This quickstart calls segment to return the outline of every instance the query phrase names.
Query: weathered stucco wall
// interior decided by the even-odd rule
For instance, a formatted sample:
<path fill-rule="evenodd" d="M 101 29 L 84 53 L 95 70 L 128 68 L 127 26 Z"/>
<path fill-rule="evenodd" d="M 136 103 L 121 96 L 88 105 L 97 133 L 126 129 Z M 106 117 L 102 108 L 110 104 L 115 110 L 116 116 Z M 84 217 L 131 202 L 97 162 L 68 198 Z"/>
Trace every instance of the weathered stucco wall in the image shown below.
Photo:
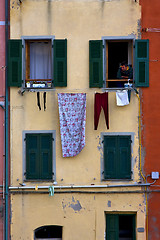
<path fill-rule="evenodd" d="M 68 73 L 67 88 L 57 88 L 47 92 L 47 107 L 46 111 L 39 111 L 36 101 L 36 92 L 25 92 L 22 97 L 18 92 L 19 88 L 11 88 L 11 186 L 17 186 L 23 182 L 23 162 L 22 131 L 27 130 L 56 130 L 56 180 L 58 185 L 68 185 L 73 184 L 77 185 L 100 184 L 117 184 L 120 182 L 101 182 L 101 151 L 100 138 L 102 132 L 114 132 L 133 133 L 134 137 L 132 157 L 133 180 L 128 183 L 132 183 L 140 181 L 139 170 L 139 160 L 138 149 L 139 145 L 138 134 L 138 99 L 132 91 L 131 102 L 127 107 L 117 107 L 116 102 L 115 92 L 109 92 L 109 130 L 107 130 L 105 123 L 104 115 L 102 110 L 99 122 L 98 130 L 94 132 L 94 97 L 95 91 L 102 92 L 102 89 L 89 89 L 89 40 L 100 39 L 104 36 L 127 36 L 133 33 L 138 38 L 139 30 L 140 8 L 138 3 L 132 0 L 108 1 L 63 1 L 23 0 L 20 5 L 15 1 L 11 1 L 11 39 L 19 39 L 23 36 L 31 36 L 54 35 L 56 39 L 62 39 L 67 38 L 67 54 Z M 68 240 L 72 239 L 76 240 L 81 239 L 104 239 L 105 225 L 105 219 L 104 215 L 105 211 L 112 211 L 133 213 L 137 213 L 137 227 L 145 228 L 145 204 L 143 194 L 81 194 L 61 194 L 55 193 L 54 198 L 44 194 L 12 195 L 12 228 L 11 226 L 12 239 L 33 239 L 33 230 L 39 226 L 51 224 L 55 226 L 59 224 L 63 226 L 63 239 Z M 57 95 L 60 92 L 84 92 L 87 94 L 86 145 L 80 154 L 73 158 L 62 158 Z M 49 185 L 50 183 L 26 182 L 26 186 L 31 185 Z M 137 240 L 145 239 L 145 232 L 137 233 Z M 76 204 L 81 207 L 76 211 L 73 206 Z M 119 181 L 124 185 L 126 182 Z M 111 201 L 111 206 L 107 202 Z M 116 190 L 121 191 L 121 188 Z M 23 231 L 23 238 L 21 235 Z"/>
<path fill-rule="evenodd" d="M 104 239 L 105 231 L 105 212 L 109 212 L 113 211 L 117 213 L 117 205 L 118 207 L 118 213 L 137 213 L 137 218 L 136 223 L 139 228 L 145 228 L 145 211 L 143 201 L 143 195 L 139 194 L 132 194 L 123 196 L 123 194 L 79 194 L 55 194 L 54 197 L 49 197 L 49 195 L 40 194 L 14 195 L 13 198 L 12 203 L 14 207 L 12 214 L 12 232 L 11 239 L 34 239 L 34 230 L 39 227 L 45 225 L 58 225 L 63 226 L 63 239 L 68 240 L 72 239 L 77 240 L 83 239 L 90 240 L 97 239 L 101 240 Z M 141 240 L 145 239 L 144 233 L 137 233 L 137 238 L 135 239 Z M 124 202 L 124 196 L 126 199 Z"/>

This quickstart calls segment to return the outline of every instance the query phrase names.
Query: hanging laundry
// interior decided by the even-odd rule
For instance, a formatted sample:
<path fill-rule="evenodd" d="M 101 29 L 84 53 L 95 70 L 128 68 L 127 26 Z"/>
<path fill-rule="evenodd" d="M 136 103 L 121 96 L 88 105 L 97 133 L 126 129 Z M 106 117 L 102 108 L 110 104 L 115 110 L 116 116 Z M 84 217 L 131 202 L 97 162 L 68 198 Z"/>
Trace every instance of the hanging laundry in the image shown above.
<path fill-rule="evenodd" d="M 41 109 L 40 96 L 40 92 L 37 92 L 37 105 L 39 108 L 40 111 Z M 44 112 L 46 109 L 46 92 L 44 92 L 43 94 L 44 108 Z"/>
<path fill-rule="evenodd" d="M 44 105 L 44 112 L 46 109 L 46 92 L 43 93 Z"/>
<path fill-rule="evenodd" d="M 41 93 L 37 92 L 37 104 L 39 108 L 39 110 L 41 110 L 40 99 L 40 94 Z"/>
<path fill-rule="evenodd" d="M 63 157 L 71 157 L 75 156 L 81 152 L 85 145 L 85 134 L 86 112 L 86 94 L 84 93 L 59 93 L 58 96 L 59 111 L 60 125 L 61 137 L 62 149 Z"/>
<path fill-rule="evenodd" d="M 96 93 L 95 96 L 94 111 L 94 129 L 97 130 L 99 119 L 101 111 L 101 108 L 103 108 L 104 112 L 105 118 L 107 129 L 109 129 L 109 118 L 108 111 L 109 113 L 108 106 L 108 93 L 106 92 L 104 93 Z"/>
<path fill-rule="evenodd" d="M 131 90 L 128 90 L 128 98 L 130 104 L 131 96 Z"/>
<path fill-rule="evenodd" d="M 49 186 L 49 196 L 54 196 L 54 186 Z"/>
<path fill-rule="evenodd" d="M 121 90 L 123 91 L 118 90 L 116 93 L 116 96 L 117 106 L 124 106 L 129 104 L 128 93 L 128 91 L 126 90 Z"/>

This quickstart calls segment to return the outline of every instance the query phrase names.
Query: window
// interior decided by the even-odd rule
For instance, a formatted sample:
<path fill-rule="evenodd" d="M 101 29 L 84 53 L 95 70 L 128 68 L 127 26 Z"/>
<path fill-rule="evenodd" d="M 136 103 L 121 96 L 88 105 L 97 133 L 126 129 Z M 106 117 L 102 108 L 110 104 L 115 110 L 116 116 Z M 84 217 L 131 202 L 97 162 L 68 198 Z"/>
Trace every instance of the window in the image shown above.
<path fill-rule="evenodd" d="M 109 40 L 111 41 L 106 41 L 106 59 L 109 61 L 106 61 L 106 87 L 110 88 L 122 86 L 129 80 L 127 79 L 117 79 L 117 73 L 120 66 L 123 61 L 124 61 L 131 67 L 133 67 L 133 41 L 131 40 Z M 133 76 L 132 79 L 129 81 L 133 82 Z"/>
<path fill-rule="evenodd" d="M 115 179 L 131 179 L 131 135 L 103 135 L 103 141 L 102 139 L 103 147 L 103 178 L 104 180 Z"/>
<path fill-rule="evenodd" d="M 25 153 L 24 170 L 25 179 L 28 180 L 55 180 L 55 133 L 51 131 L 49 132 L 45 132 L 45 131 L 41 133 L 33 132 L 26 132 L 26 130 L 23 134 L 24 146 Z"/>
<path fill-rule="evenodd" d="M 52 54 L 51 56 L 52 45 L 51 40 L 26 40 L 25 42 L 26 52 L 25 57 L 26 61 L 25 72 L 25 87 L 29 87 L 27 88 L 34 87 L 32 88 L 39 87 L 52 87 L 52 74 L 51 70 L 52 62 Z"/>
<path fill-rule="evenodd" d="M 136 215 L 134 214 L 106 214 L 106 240 L 136 240 L 135 223 L 135 219 Z"/>
<path fill-rule="evenodd" d="M 14 86 L 23 87 L 28 89 L 33 88 L 44 88 L 63 87 L 67 87 L 67 40 L 58 40 L 48 36 L 44 37 L 22 37 L 22 40 L 10 40 L 9 43 L 8 69 L 8 86 Z"/>
<path fill-rule="evenodd" d="M 136 87 L 149 87 L 149 40 L 135 40 L 134 37 L 103 37 L 103 40 L 89 40 L 89 67 L 90 87 L 102 88 L 103 87 L 112 88 L 116 88 L 123 87 L 124 83 L 128 81 L 128 79 L 117 79 L 117 73 L 120 65 L 124 60 L 128 64 L 129 68 L 133 69 L 133 77 L 130 81 L 135 84 Z"/>
<path fill-rule="evenodd" d="M 50 225 L 48 226 L 43 226 L 36 229 L 35 229 L 34 233 L 35 237 L 34 235 L 35 238 L 33 239 L 38 240 L 44 240 L 48 239 L 53 240 L 62 240 L 62 226 Z"/>

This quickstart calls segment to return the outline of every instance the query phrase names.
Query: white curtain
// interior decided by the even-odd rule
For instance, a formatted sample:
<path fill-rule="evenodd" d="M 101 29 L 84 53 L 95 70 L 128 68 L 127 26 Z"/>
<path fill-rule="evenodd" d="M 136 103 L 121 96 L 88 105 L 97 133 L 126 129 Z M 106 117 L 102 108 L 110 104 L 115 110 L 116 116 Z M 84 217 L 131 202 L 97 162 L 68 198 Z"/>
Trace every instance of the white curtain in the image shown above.
<path fill-rule="evenodd" d="M 51 73 L 51 43 L 49 42 L 31 42 L 30 45 L 30 79 L 50 79 L 52 78 Z"/>

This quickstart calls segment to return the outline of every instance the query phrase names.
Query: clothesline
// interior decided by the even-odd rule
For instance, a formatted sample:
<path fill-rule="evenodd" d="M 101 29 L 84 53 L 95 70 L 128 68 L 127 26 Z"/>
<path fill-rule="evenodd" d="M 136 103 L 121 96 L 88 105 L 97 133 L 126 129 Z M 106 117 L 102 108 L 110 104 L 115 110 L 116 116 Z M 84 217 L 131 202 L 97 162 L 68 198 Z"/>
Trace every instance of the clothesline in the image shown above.
<path fill-rule="evenodd" d="M 87 90 L 89 92 L 85 92 L 83 93 L 89 94 L 101 93 L 106 92 L 116 92 L 117 90 L 121 91 L 119 90 L 130 90 L 135 91 L 135 89 L 131 87 L 125 87 L 121 88 L 103 88 L 98 91 L 92 90 L 94 89 L 87 88 L 75 89 L 77 88 L 73 89 L 68 89 L 68 87 L 66 91 L 66 89 L 55 89 L 57 88 L 49 89 L 41 89 L 43 88 L 35 89 L 31 89 L 26 91 L 35 92 L 45 92 L 54 91 L 58 93 L 70 93 L 75 91 L 79 91 L 77 92 L 74 93 L 78 93 L 82 93 L 82 92 Z"/>

